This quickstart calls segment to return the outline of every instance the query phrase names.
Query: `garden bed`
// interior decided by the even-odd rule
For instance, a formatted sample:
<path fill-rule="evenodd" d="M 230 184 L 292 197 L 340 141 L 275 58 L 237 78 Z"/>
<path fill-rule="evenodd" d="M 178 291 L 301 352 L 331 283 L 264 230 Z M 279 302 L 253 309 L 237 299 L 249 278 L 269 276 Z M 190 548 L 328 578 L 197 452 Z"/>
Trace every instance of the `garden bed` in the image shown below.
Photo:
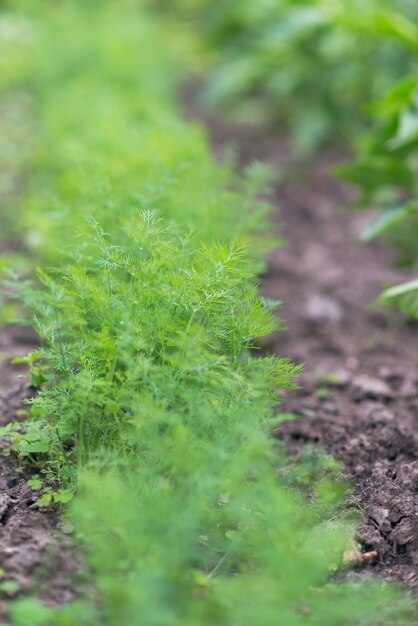
<path fill-rule="evenodd" d="M 27 482 L 31 475 L 30 468 L 24 466 L 9 456 L 0 455 L 0 565 L 2 573 L 0 584 L 3 600 L 7 600 L 23 593 L 34 593 L 48 605 L 55 606 L 74 600 L 74 576 L 80 568 L 70 533 L 71 529 L 61 521 L 57 511 L 39 508 L 36 503 L 37 495 L 29 486 Z M 11 359 L 24 356 L 36 346 L 36 338 L 33 332 L 24 328 L 14 327 L 3 330 L 0 334 L 0 420 L 1 426 L 19 419 L 19 414 L 25 407 L 24 401 L 35 391 L 29 388 L 25 365 L 11 364 Z M 0 603 L 0 615 L 4 615 L 7 606 Z M 8 445 L 3 448 L 8 451 Z"/>
<path fill-rule="evenodd" d="M 345 159 L 339 152 L 324 153 L 308 171 L 293 169 L 285 141 L 275 134 L 240 128 L 231 131 L 218 122 L 208 119 L 215 147 L 231 139 L 241 145 L 241 158 L 246 162 L 256 158 L 268 163 L 281 175 L 290 166 L 290 172 L 285 182 L 277 181 L 274 185 L 277 214 L 272 216 L 274 221 L 283 223 L 288 245 L 269 254 L 266 274 L 261 282 L 264 296 L 284 301 L 279 317 L 284 317 L 288 330 L 273 337 L 268 349 L 305 365 L 298 392 L 288 392 L 284 409 L 300 418 L 276 426 L 275 435 L 285 441 L 288 449 L 299 457 L 304 455 L 307 447 L 321 447 L 341 462 L 344 476 L 354 485 L 354 492 L 346 504 L 360 516 L 361 522 L 357 532 L 358 540 L 364 551 L 377 551 L 378 555 L 365 569 L 413 588 L 418 588 L 418 416 L 417 323 L 406 320 L 398 311 L 381 308 L 375 301 L 384 287 L 408 279 L 408 271 L 394 269 L 395 253 L 384 242 L 362 245 L 357 238 L 374 215 L 343 210 L 353 198 L 349 190 L 332 176 L 332 168 Z"/>
<path fill-rule="evenodd" d="M 165 22 L 138 15 L 134 6 L 121 12 L 114 3 L 67 3 L 45 15 L 21 16 L 6 33 L 22 47 L 24 28 L 33 34 L 33 51 L 10 46 L 11 88 L 18 102 L 22 91 L 35 106 L 25 113 L 37 146 L 14 164 L 23 181 L 4 196 L 11 232 L 22 233 L 21 267 L 5 255 L 4 268 L 9 277 L 21 273 L 11 288 L 22 304 L 3 309 L 5 326 L 13 313 L 23 314 L 39 336 L 21 329 L 21 321 L 1 335 L 4 358 L 0 367 L 4 480 L 0 514 L 3 567 L 2 598 L 10 603 L 10 617 L 17 626 L 156 624 L 216 626 L 289 624 L 410 624 L 417 613 L 413 597 L 374 577 L 348 576 L 354 511 L 359 521 L 354 560 L 387 578 L 416 586 L 416 442 L 414 413 L 417 406 L 416 329 L 397 313 L 382 310 L 373 303 L 383 286 L 405 279 L 405 273 L 388 269 L 394 257 L 383 244 L 361 247 L 356 240 L 369 218 L 343 211 L 351 194 L 331 177 L 330 169 L 345 158 L 338 152 L 319 152 L 311 168 L 297 164 L 283 131 L 241 128 L 208 119 L 215 159 L 202 129 L 179 115 L 170 46 L 158 59 L 148 53 L 158 38 L 166 35 Z M 29 388 L 24 369 L 12 369 L 10 358 L 32 350 Z M 270 219 L 266 171 L 256 160 L 271 165 L 273 198 Z M 242 169 L 224 155 L 231 140 L 238 148 Z M 285 303 L 279 314 L 290 326 L 284 334 L 274 318 L 278 299 Z M 31 410 L 22 416 L 22 400 L 32 397 Z M 278 242 L 281 227 L 289 242 L 285 250 Z M 342 478 L 355 487 L 347 500 Z M 20 141 L 3 142 L 20 155 Z M 292 383 L 305 363 L 298 392 Z M 275 242 L 263 265 L 271 233 Z M 22 75 L 13 76 L 16 61 Z"/>

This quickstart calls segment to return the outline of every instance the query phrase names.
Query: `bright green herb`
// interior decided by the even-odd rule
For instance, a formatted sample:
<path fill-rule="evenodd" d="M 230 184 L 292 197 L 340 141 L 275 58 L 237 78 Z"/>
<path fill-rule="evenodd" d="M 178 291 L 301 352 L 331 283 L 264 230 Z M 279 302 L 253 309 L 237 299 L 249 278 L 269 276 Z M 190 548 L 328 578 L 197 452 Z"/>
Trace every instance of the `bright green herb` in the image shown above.
<path fill-rule="evenodd" d="M 27 115 L 37 146 L 23 197 L 14 195 L 14 212 L 40 262 L 39 283 L 24 282 L 19 289 L 27 311 L 33 311 L 42 346 L 27 359 L 32 368 L 32 379 L 40 389 L 26 423 L 5 428 L 17 452 L 39 466 L 39 476 L 59 481 L 63 487 L 45 487 L 40 504 L 64 503 L 72 487 L 76 495 L 65 509 L 85 558 L 85 584 L 78 602 L 51 610 L 26 598 L 12 605 L 11 618 L 16 625 L 153 626 L 266 626 L 411 624 L 415 618 L 410 602 L 390 588 L 375 584 L 336 584 L 329 577 L 339 566 L 351 525 L 334 522 L 331 483 L 323 479 L 310 504 L 277 479 L 282 461 L 268 435 L 280 389 L 288 387 L 298 370 L 286 360 L 249 354 L 253 341 L 277 328 L 270 304 L 258 297 L 254 277 L 254 231 L 265 231 L 265 205 L 254 201 L 265 175 L 256 164 L 243 181 L 228 167 L 214 163 L 200 129 L 180 120 L 172 103 L 174 70 L 164 46 L 164 33 L 130 2 L 39 2 L 6 17 L 18 26 L 23 15 L 34 40 L 17 85 L 11 80 L 10 91 L 23 90 L 35 106 Z M 322 473 L 315 461 L 311 473 Z"/>

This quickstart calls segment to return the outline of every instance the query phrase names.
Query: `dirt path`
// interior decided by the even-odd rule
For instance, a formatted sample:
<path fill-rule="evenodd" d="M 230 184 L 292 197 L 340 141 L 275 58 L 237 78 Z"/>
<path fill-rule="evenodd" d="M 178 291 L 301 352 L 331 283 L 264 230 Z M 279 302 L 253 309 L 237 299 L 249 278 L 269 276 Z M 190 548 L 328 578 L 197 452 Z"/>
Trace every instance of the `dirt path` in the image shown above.
<path fill-rule="evenodd" d="M 34 595 L 50 606 L 60 605 L 75 598 L 74 577 L 80 568 L 71 539 L 68 525 L 61 522 L 56 512 L 37 508 L 36 501 L 38 495 L 27 485 L 27 480 L 35 470 L 25 466 L 20 462 L 3 454 L 8 450 L 7 442 L 0 438 L 0 620 L 3 625 L 8 605 L 15 597 Z M 0 188 L 0 254 L 23 251 L 19 242 L 7 240 L 10 211 L 20 189 L 25 187 L 26 169 L 20 165 L 26 162 L 22 156 L 30 150 L 33 130 L 31 118 L 27 116 L 26 100 L 12 95 L 0 100 L 0 138 L 7 138 L 5 145 L 14 145 L 10 153 L 16 156 L 16 160 L 5 163 L 8 184 Z M 25 408 L 24 401 L 35 391 L 28 388 L 27 367 L 10 363 L 14 358 L 25 355 L 36 347 L 36 336 L 27 329 L 16 327 L 0 329 L 0 426 L 20 419 L 18 412 Z"/>
<path fill-rule="evenodd" d="M 262 287 L 266 296 L 282 298 L 285 303 L 283 313 L 290 330 L 275 341 L 274 351 L 307 364 L 301 382 L 303 389 L 287 399 L 286 409 L 306 418 L 282 426 L 277 432 L 295 452 L 308 442 L 321 444 L 344 464 L 346 476 L 353 480 L 355 491 L 351 505 L 359 507 L 363 520 L 358 530 L 358 538 L 366 550 L 377 550 L 379 557 L 371 568 L 389 578 L 401 581 L 412 587 L 418 587 L 418 391 L 418 327 L 407 323 L 393 312 L 381 311 L 374 302 L 383 286 L 405 280 L 405 275 L 390 268 L 394 254 L 384 245 L 363 246 L 356 240 L 364 225 L 364 215 L 343 213 L 339 209 L 347 198 L 341 186 L 332 182 L 326 174 L 328 162 L 316 167 L 313 179 L 300 186 L 292 185 L 278 189 L 278 200 L 291 244 L 288 248 L 271 254 L 268 274 Z"/>
<path fill-rule="evenodd" d="M 277 426 L 276 433 L 296 455 L 301 453 L 307 444 L 322 446 L 342 463 L 345 476 L 353 483 L 354 493 L 348 504 L 359 511 L 363 521 L 358 529 L 358 539 L 365 550 L 377 550 L 379 557 L 367 568 L 389 579 L 402 582 L 412 588 L 418 588 L 418 416 L 418 325 L 405 320 L 396 312 L 379 308 L 375 300 L 383 286 L 409 279 L 410 274 L 393 269 L 394 252 L 382 242 L 365 245 L 358 243 L 358 236 L 372 216 L 344 210 L 351 193 L 330 175 L 330 168 L 342 159 L 336 154 L 322 155 L 304 175 L 290 170 L 289 150 L 285 142 L 275 139 L 276 133 L 260 138 L 256 131 L 226 128 L 210 118 L 207 122 L 215 148 L 220 149 L 231 140 L 240 147 L 240 157 L 244 163 L 257 159 L 270 164 L 277 173 L 275 196 L 277 211 L 272 220 L 281 222 L 290 245 L 269 254 L 267 271 L 261 285 L 264 295 L 285 302 L 279 316 L 286 320 L 289 330 L 274 337 L 270 350 L 306 366 L 300 380 L 301 390 L 287 395 L 284 410 L 305 418 Z"/>
<path fill-rule="evenodd" d="M 0 567 L 2 571 L 0 579 L 0 616 L 5 615 L 7 608 L 7 600 L 17 595 L 29 593 L 34 594 L 52 606 L 64 603 L 73 599 L 74 593 L 72 580 L 78 568 L 70 538 L 61 532 L 59 519 L 55 513 L 39 509 L 35 503 L 36 495 L 28 486 L 26 480 L 28 476 L 24 471 L 21 464 L 8 457 L 0 454 Z M 31 331 L 16 327 L 0 331 L 0 424 L 18 420 L 18 413 L 24 406 L 22 401 L 30 395 L 24 366 L 11 365 L 11 359 L 17 356 L 22 356 L 35 347 L 35 339 Z M 6 590 L 2 591 L 1 584 L 7 582 Z"/>
<path fill-rule="evenodd" d="M 61 522 L 56 512 L 38 508 L 36 502 L 38 495 L 28 486 L 27 481 L 35 471 L 18 460 L 4 454 L 10 448 L 5 440 L 0 439 L 0 618 L 7 616 L 7 605 L 13 598 L 25 595 L 33 595 L 41 599 L 49 606 L 58 606 L 75 598 L 74 578 L 80 567 L 69 531 L 69 526 Z M 0 329 L 0 425 L 21 420 L 20 412 L 26 408 L 25 401 L 36 391 L 29 387 L 27 366 L 12 363 L 14 358 L 26 356 L 37 344 L 35 333 L 29 329 L 16 326 Z M 20 248 L 14 244 L 0 242 L 0 253 Z"/>

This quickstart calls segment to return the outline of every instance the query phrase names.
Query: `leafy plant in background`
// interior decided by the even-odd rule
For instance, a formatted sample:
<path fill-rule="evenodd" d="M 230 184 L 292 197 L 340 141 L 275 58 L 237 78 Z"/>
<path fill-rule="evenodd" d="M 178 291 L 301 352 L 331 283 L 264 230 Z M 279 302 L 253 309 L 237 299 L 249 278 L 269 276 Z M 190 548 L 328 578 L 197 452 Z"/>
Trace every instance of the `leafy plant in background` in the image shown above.
<path fill-rule="evenodd" d="M 183 11 L 185 21 L 191 22 L 204 42 L 212 70 L 207 95 L 209 101 L 230 109 L 234 116 L 241 115 L 253 122 L 266 117 L 289 127 L 297 149 L 307 152 L 324 143 L 351 143 L 352 137 L 366 123 L 365 106 L 372 100 L 382 96 L 395 81 L 415 68 L 418 36 L 418 9 L 416 3 L 405 0 L 351 0 L 345 3 L 326 0 L 246 0 L 217 3 L 201 1 L 193 3 L 181 0 L 173 5 Z"/>
<path fill-rule="evenodd" d="M 366 243 L 380 237 L 388 239 L 398 250 L 400 264 L 416 268 L 418 264 L 418 188 L 417 184 L 418 128 L 418 77 L 412 76 L 397 84 L 383 99 L 373 106 L 373 112 L 375 116 L 375 126 L 363 139 L 357 159 L 337 170 L 338 174 L 358 188 L 360 192 L 356 205 L 380 209 L 380 216 L 372 221 L 361 237 Z M 396 304 L 409 315 L 418 318 L 418 282 L 414 280 L 386 290 L 381 297 L 381 302 L 385 304 Z"/>
<path fill-rule="evenodd" d="M 38 390 L 28 422 L 4 429 L 18 452 L 38 465 L 38 476 L 53 477 L 76 493 L 66 508 L 85 559 L 86 583 L 78 601 L 54 610 L 29 597 L 12 604 L 10 614 L 15 625 L 202 626 L 338 625 L 409 624 L 416 622 L 413 604 L 389 586 L 333 583 L 330 576 L 338 568 L 351 526 L 331 519 L 340 490 L 324 476 L 309 503 L 276 479 L 282 459 L 269 437 L 269 423 L 280 418 L 272 412 L 279 402 L 277 391 L 289 386 L 297 369 L 285 360 L 249 354 L 253 339 L 276 328 L 275 320 L 257 295 L 254 277 L 254 232 L 265 232 L 265 205 L 254 201 L 266 174 L 255 165 L 243 180 L 229 166 L 214 163 L 201 130 L 180 120 L 174 103 L 173 60 L 163 44 L 165 31 L 130 2 L 92 1 L 8 3 L 7 19 L 20 24 L 23 17 L 32 35 L 19 80 L 10 85 L 11 93 L 23 92 L 33 104 L 25 117 L 37 142 L 23 194 L 14 197 L 12 214 L 41 266 L 38 283 L 23 283 L 19 291 L 28 311 L 36 312 L 34 323 L 42 340 L 39 350 L 28 357 Z M 69 492 L 55 489 L 50 498 L 66 500 Z M 13 68 L 13 52 L 5 56 Z M 41 488 L 38 477 L 31 486 Z"/>
<path fill-rule="evenodd" d="M 363 240 L 368 241 L 381 236 L 388 237 L 399 248 L 402 262 L 408 266 L 417 262 L 417 250 L 416 246 L 418 234 L 417 205 L 418 191 L 416 181 L 416 171 L 418 136 L 418 116 L 417 112 L 418 78 L 413 76 L 399 84 L 379 102 L 373 106 L 376 123 L 372 130 L 364 137 L 359 156 L 356 160 L 336 170 L 342 177 L 357 186 L 361 192 L 357 202 L 361 206 L 371 206 L 381 209 L 382 213 L 380 218 L 372 223 L 363 235 Z"/>

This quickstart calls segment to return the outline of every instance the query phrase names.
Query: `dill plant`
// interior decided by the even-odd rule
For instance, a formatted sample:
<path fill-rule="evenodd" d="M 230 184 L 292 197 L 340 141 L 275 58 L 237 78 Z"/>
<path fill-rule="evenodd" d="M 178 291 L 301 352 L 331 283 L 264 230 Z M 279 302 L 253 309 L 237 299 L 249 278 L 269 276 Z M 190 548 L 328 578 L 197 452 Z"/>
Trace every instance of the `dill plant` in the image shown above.
<path fill-rule="evenodd" d="M 26 359 L 32 364 L 32 379 L 39 389 L 26 424 L 10 425 L 4 430 L 20 454 L 47 469 L 48 474 L 74 489 L 74 498 L 66 508 L 84 555 L 86 584 L 79 601 L 54 610 L 28 598 L 12 604 L 10 617 L 16 625 L 153 626 L 224 626 L 413 624 L 412 605 L 388 586 L 332 583 L 329 576 L 340 564 L 349 526 L 331 521 L 334 484 L 319 480 L 312 504 L 278 481 L 277 472 L 282 460 L 268 434 L 280 390 L 289 386 L 298 369 L 285 359 L 253 356 L 249 350 L 255 337 L 271 332 L 278 324 L 257 293 L 254 275 L 254 232 L 265 231 L 265 205 L 254 200 L 265 174 L 255 165 L 243 181 L 228 167 L 214 163 L 200 128 L 180 120 L 173 102 L 173 65 L 162 44 L 157 55 L 148 53 L 164 32 L 132 3 L 90 2 L 29 3 L 23 12 L 32 28 L 33 46 L 19 84 L 37 104 L 31 114 L 38 143 L 24 195 L 16 202 L 17 220 L 41 266 L 38 283 L 22 282 L 19 292 L 41 338 L 40 349 Z"/>
<path fill-rule="evenodd" d="M 266 206 L 257 196 L 268 180 L 267 170 L 256 164 L 250 165 L 246 176 L 237 176 L 233 160 L 226 157 L 216 164 L 210 155 L 205 134 L 197 124 L 183 122 L 178 113 L 174 85 L 181 75 L 182 62 L 169 47 L 155 45 L 167 36 L 156 24 L 149 28 L 149 18 L 143 10 L 140 15 L 131 3 L 123 1 L 120 10 L 108 0 L 98 10 L 97 3 L 91 0 L 81 3 L 65 0 L 53 8 L 45 0 L 35 8 L 29 5 L 24 12 L 30 45 L 13 91 L 24 92 L 32 105 L 26 117 L 33 120 L 30 172 L 26 186 L 27 196 L 15 203 L 16 222 L 33 254 L 52 262 L 71 249 L 76 233 L 81 231 L 87 215 L 95 216 L 105 230 L 111 230 L 120 218 L 130 218 L 138 208 L 151 210 L 157 206 L 162 215 L 185 229 L 196 229 L 196 237 L 225 240 L 248 236 L 255 242 L 257 233 L 265 229 Z M 17 41 L 5 39 L 3 43 L 11 58 Z M 25 35 L 17 27 L 20 23 L 16 12 L 16 39 Z"/>
<path fill-rule="evenodd" d="M 112 233 L 119 243 L 115 245 L 96 223 L 91 224 L 94 233 L 78 249 L 72 265 L 51 275 L 41 272 L 42 291 L 23 285 L 22 299 L 27 309 L 35 312 L 35 327 L 44 344 L 30 359 L 38 373 L 37 359 L 41 360 L 42 393 L 32 401 L 32 414 L 36 419 L 37 442 L 34 432 L 19 445 L 23 454 L 35 452 L 37 443 L 57 452 L 58 467 L 73 457 L 72 451 L 65 453 L 65 442 L 74 442 L 82 465 L 101 446 L 148 455 L 146 443 L 153 432 L 161 446 L 160 436 L 167 430 L 167 436 L 183 414 L 196 421 L 202 440 L 220 429 L 227 433 L 229 420 L 224 421 L 225 405 L 236 403 L 236 410 L 249 402 L 255 378 L 263 392 L 282 382 L 286 386 L 297 370 L 284 359 L 250 359 L 247 353 L 254 338 L 273 331 L 276 325 L 257 293 L 251 274 L 248 254 L 242 244 L 192 243 L 194 237 L 180 234 L 157 219 L 155 213 L 144 211 L 126 223 L 119 233 Z M 136 449 L 137 438 L 131 434 L 138 428 L 143 432 L 145 449 Z M 156 426 L 146 418 L 149 412 L 165 422 Z M 199 421 L 197 416 L 202 411 L 206 418 Z"/>
<path fill-rule="evenodd" d="M 258 296 L 251 272 L 251 260 L 242 244 L 199 243 L 170 227 L 153 213 L 141 212 L 124 224 L 115 242 L 94 221 L 90 223 L 90 235 L 74 253 L 74 263 L 63 270 L 41 276 L 45 289 L 21 288 L 25 305 L 36 310 L 36 327 L 45 345 L 38 353 L 43 365 L 41 394 L 34 402 L 31 420 L 24 426 L 31 435 L 21 441 L 22 425 L 8 431 L 19 451 L 37 455 L 46 441 L 46 467 L 62 482 L 77 480 L 76 496 L 67 511 L 76 530 L 94 586 L 88 597 L 64 608 L 43 613 L 43 624 L 129 624 L 251 625 L 290 624 L 377 624 L 412 624 L 413 607 L 388 587 L 327 583 L 331 572 L 340 566 L 349 526 L 331 521 L 329 495 L 336 486 L 320 478 L 314 503 L 310 504 L 276 479 L 280 461 L 269 438 L 272 409 L 279 400 L 276 390 L 288 387 L 297 369 L 287 361 L 273 357 L 256 358 L 249 353 L 253 338 L 272 331 L 277 325 Z M 12 616 L 25 608 L 37 612 L 39 604 L 16 604 Z"/>

